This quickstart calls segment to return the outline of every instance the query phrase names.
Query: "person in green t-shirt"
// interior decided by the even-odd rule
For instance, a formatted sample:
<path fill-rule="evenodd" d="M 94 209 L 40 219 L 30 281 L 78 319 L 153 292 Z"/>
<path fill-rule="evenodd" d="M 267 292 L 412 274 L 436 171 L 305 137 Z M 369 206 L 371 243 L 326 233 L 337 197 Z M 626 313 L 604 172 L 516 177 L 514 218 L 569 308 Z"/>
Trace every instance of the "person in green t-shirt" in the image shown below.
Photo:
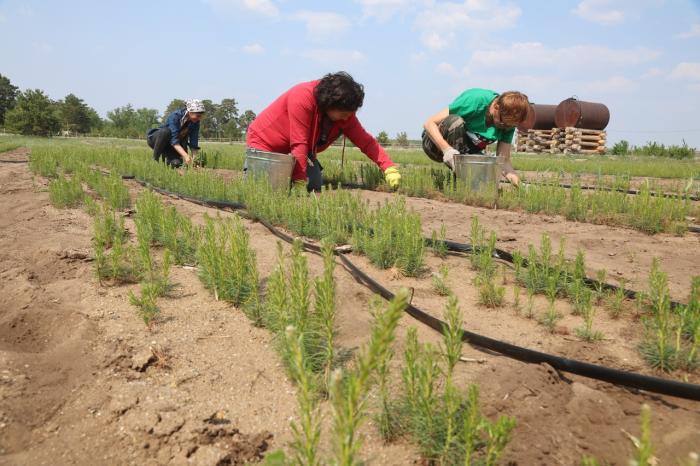
<path fill-rule="evenodd" d="M 481 154 L 489 144 L 497 142 L 496 155 L 502 157 L 503 161 L 501 166 L 503 174 L 511 183 L 517 186 L 520 181 L 512 166 L 510 158 L 513 137 L 515 128 L 526 119 L 530 104 L 526 95 L 515 91 L 510 91 L 499 94 L 490 90 L 474 88 L 465 91 L 446 108 L 429 118 L 424 124 L 423 141 L 423 149 L 430 158 L 436 161 L 445 163 L 450 169 L 454 170 L 453 157 L 459 154 Z"/>

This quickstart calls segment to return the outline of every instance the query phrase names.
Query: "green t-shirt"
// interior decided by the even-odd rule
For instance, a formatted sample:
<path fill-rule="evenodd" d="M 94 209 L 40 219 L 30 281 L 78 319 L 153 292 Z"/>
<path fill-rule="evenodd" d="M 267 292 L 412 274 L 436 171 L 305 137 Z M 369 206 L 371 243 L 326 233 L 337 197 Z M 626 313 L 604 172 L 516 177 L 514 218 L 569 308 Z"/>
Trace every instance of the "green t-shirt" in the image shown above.
<path fill-rule="evenodd" d="M 460 116 L 464 120 L 466 129 L 486 140 L 489 144 L 495 141 L 501 141 L 507 143 L 512 143 L 515 128 L 503 129 L 497 128 L 493 126 L 487 127 L 486 122 L 486 114 L 491 103 L 499 94 L 493 91 L 484 89 L 474 88 L 465 91 L 452 102 L 449 106 L 449 113 Z"/>

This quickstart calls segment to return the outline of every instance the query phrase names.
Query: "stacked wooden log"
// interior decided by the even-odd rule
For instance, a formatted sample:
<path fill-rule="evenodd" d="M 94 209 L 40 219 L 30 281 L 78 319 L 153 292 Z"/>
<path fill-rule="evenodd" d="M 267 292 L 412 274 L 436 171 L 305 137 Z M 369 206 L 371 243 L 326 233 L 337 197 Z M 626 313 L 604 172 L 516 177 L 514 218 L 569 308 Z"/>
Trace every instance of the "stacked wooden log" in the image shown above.
<path fill-rule="evenodd" d="M 564 134 L 564 147 L 558 147 L 564 153 L 599 154 L 604 154 L 607 149 L 607 138 L 605 130 L 595 130 L 570 127 L 563 128 Z"/>
<path fill-rule="evenodd" d="M 552 135 L 558 128 L 554 128 L 549 130 L 532 130 L 519 131 L 516 147 L 516 151 L 521 152 L 533 152 L 537 153 L 544 152 L 550 152 L 552 140 Z"/>
<path fill-rule="evenodd" d="M 605 130 L 594 130 L 570 127 L 565 128 L 553 128 L 550 130 L 533 130 L 519 131 L 515 150 L 519 152 L 550 153 L 554 154 L 558 153 L 603 154 L 607 151 L 607 139 Z"/>

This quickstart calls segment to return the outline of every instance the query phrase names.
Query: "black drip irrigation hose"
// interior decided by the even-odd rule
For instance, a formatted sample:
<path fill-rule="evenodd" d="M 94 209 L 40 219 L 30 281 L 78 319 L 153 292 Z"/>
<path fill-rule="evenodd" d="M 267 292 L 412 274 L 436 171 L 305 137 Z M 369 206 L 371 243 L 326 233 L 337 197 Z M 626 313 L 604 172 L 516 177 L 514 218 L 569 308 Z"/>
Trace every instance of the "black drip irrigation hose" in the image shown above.
<path fill-rule="evenodd" d="M 10 160 L 0 159 L 0 163 L 27 163 L 30 161 L 28 160 Z"/>
<path fill-rule="evenodd" d="M 492 351 L 522 362 L 539 364 L 546 363 L 558 370 L 630 388 L 691 400 L 700 401 L 700 385 L 693 384 L 630 372 L 557 356 L 525 348 L 468 331 L 463 329 L 463 341 L 475 346 Z M 335 251 L 338 257 L 349 272 L 359 281 L 386 300 L 393 299 L 395 295 L 360 269 L 341 252 Z M 246 210 L 245 205 L 238 203 L 201 199 L 183 195 L 155 187 L 146 182 L 130 177 L 144 186 L 157 192 L 200 205 L 222 209 Z M 410 304 L 406 308 L 407 313 L 420 322 L 438 332 L 442 333 L 447 324 L 443 321 Z M 294 238 L 281 231 L 263 219 L 255 218 L 273 234 L 288 243 L 292 243 Z M 453 251 L 468 252 L 472 251 L 471 245 L 447 242 Z M 305 249 L 316 253 L 320 252 L 320 246 L 306 242 L 302 242 Z M 510 253 L 498 250 L 503 260 L 508 256 L 512 260 Z"/>

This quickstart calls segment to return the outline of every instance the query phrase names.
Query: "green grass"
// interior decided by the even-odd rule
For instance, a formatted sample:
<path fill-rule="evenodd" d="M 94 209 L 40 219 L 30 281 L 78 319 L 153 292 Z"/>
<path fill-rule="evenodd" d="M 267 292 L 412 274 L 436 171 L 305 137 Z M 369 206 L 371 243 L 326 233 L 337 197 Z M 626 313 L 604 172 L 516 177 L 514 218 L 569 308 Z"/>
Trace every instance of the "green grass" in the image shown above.
<path fill-rule="evenodd" d="M 0 154 L 6 152 L 12 151 L 22 146 L 23 145 L 19 142 L 15 142 L 14 140 L 4 141 L 6 140 L 0 140 Z"/>

